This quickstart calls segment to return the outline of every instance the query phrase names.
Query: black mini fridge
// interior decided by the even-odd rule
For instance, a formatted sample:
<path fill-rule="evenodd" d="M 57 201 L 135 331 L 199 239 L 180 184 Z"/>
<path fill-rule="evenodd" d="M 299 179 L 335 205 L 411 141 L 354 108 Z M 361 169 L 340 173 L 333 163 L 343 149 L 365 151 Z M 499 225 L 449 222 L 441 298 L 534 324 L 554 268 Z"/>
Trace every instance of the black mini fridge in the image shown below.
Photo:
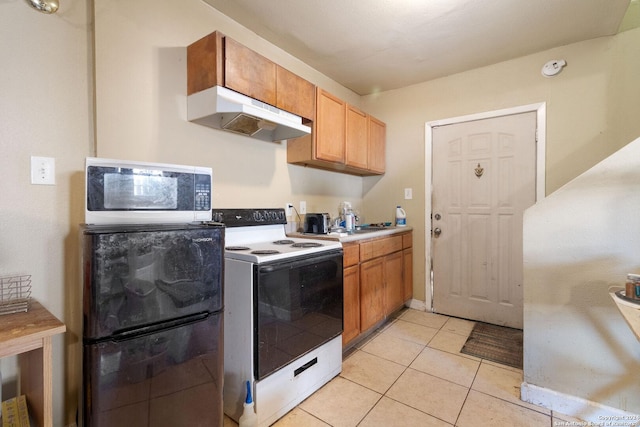
<path fill-rule="evenodd" d="M 205 426 L 223 426 L 222 396 L 223 376 L 223 271 L 224 227 L 214 224 L 195 224 L 92 226 L 82 228 L 83 260 L 83 379 L 79 425 L 89 427 L 122 426 L 184 427 Z"/>

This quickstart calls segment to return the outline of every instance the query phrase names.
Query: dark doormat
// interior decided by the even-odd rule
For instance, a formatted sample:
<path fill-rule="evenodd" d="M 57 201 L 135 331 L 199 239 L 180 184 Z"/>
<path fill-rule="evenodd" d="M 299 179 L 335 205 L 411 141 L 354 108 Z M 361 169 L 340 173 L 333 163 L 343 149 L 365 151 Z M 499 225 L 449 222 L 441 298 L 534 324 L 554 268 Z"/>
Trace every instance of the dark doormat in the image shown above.
<path fill-rule="evenodd" d="M 462 353 L 489 360 L 502 364 L 521 369 L 523 368 L 523 334 L 522 330 L 485 323 L 477 322 L 461 351 Z"/>

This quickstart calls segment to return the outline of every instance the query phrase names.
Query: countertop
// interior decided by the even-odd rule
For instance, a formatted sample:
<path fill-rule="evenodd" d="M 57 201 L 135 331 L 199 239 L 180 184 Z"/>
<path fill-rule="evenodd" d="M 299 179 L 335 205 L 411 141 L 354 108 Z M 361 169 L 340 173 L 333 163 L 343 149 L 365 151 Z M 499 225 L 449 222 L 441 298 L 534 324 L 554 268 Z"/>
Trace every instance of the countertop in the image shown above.
<path fill-rule="evenodd" d="M 405 232 L 412 231 L 412 227 L 408 226 L 402 227 L 395 227 L 391 226 L 380 230 L 354 233 L 352 234 L 343 233 L 317 234 L 296 232 L 292 233 L 287 233 L 289 237 L 318 239 L 333 240 L 337 240 L 344 243 L 362 240 L 366 239 L 377 238 Z"/>

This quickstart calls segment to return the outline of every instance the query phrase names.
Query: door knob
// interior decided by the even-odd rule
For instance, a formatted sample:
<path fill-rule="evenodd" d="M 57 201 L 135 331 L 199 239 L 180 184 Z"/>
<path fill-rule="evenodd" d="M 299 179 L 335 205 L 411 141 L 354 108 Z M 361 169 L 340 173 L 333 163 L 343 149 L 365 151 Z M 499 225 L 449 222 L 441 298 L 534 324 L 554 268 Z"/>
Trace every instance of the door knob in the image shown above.
<path fill-rule="evenodd" d="M 435 228 L 433 231 L 433 233 L 435 237 L 439 237 L 440 233 L 441 235 L 442 230 L 439 228 Z"/>

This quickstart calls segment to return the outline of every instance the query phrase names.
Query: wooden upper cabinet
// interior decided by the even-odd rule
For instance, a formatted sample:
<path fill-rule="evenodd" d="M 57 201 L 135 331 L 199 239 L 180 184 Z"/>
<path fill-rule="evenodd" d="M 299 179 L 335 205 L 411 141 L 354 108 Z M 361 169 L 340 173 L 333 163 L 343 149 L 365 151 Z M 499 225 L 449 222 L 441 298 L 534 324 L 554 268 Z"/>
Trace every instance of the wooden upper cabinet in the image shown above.
<path fill-rule="evenodd" d="M 190 95 L 220 85 L 299 116 L 312 127 L 312 134 L 287 141 L 287 162 L 364 176 L 385 174 L 385 156 L 386 124 L 354 107 L 337 97 L 323 90 L 234 40 L 215 31 L 187 47 L 187 94 Z"/>
<path fill-rule="evenodd" d="M 276 86 L 277 90 L 276 103 L 276 107 L 300 116 L 308 120 L 313 120 L 315 116 L 316 96 L 316 86 L 304 79 L 280 66 L 276 66 Z"/>
<path fill-rule="evenodd" d="M 313 134 L 288 141 L 287 150 L 287 162 L 294 164 L 309 166 L 363 176 L 385 174 L 385 164 L 386 125 L 379 120 L 325 91 L 320 88 L 316 88 L 316 111 L 315 120 L 311 123 Z"/>
<path fill-rule="evenodd" d="M 314 123 L 315 137 L 315 159 L 344 164 L 345 160 L 345 118 L 346 104 L 344 101 L 321 89 L 317 89 L 316 122 Z"/>
<path fill-rule="evenodd" d="M 368 115 L 351 105 L 347 105 L 346 110 L 346 165 L 363 169 L 368 169 Z"/>
<path fill-rule="evenodd" d="M 187 47 L 187 96 L 215 86 L 224 85 L 224 36 L 220 33 L 214 32 L 193 43 Z"/>
<path fill-rule="evenodd" d="M 276 105 L 276 64 L 243 45 L 228 37 L 225 37 L 225 86 L 228 88 L 264 102 L 272 105 Z"/>
<path fill-rule="evenodd" d="M 386 149 L 386 124 L 383 122 L 371 116 L 368 116 L 368 132 L 369 136 L 368 141 L 368 169 L 374 172 L 380 173 L 384 173 L 386 165 L 385 163 Z"/>
<path fill-rule="evenodd" d="M 235 91 L 301 117 L 307 122 L 314 120 L 316 103 L 316 88 L 313 84 L 230 38 L 218 32 L 214 32 L 191 44 L 187 49 L 187 80 L 188 95 L 219 85 Z"/>

